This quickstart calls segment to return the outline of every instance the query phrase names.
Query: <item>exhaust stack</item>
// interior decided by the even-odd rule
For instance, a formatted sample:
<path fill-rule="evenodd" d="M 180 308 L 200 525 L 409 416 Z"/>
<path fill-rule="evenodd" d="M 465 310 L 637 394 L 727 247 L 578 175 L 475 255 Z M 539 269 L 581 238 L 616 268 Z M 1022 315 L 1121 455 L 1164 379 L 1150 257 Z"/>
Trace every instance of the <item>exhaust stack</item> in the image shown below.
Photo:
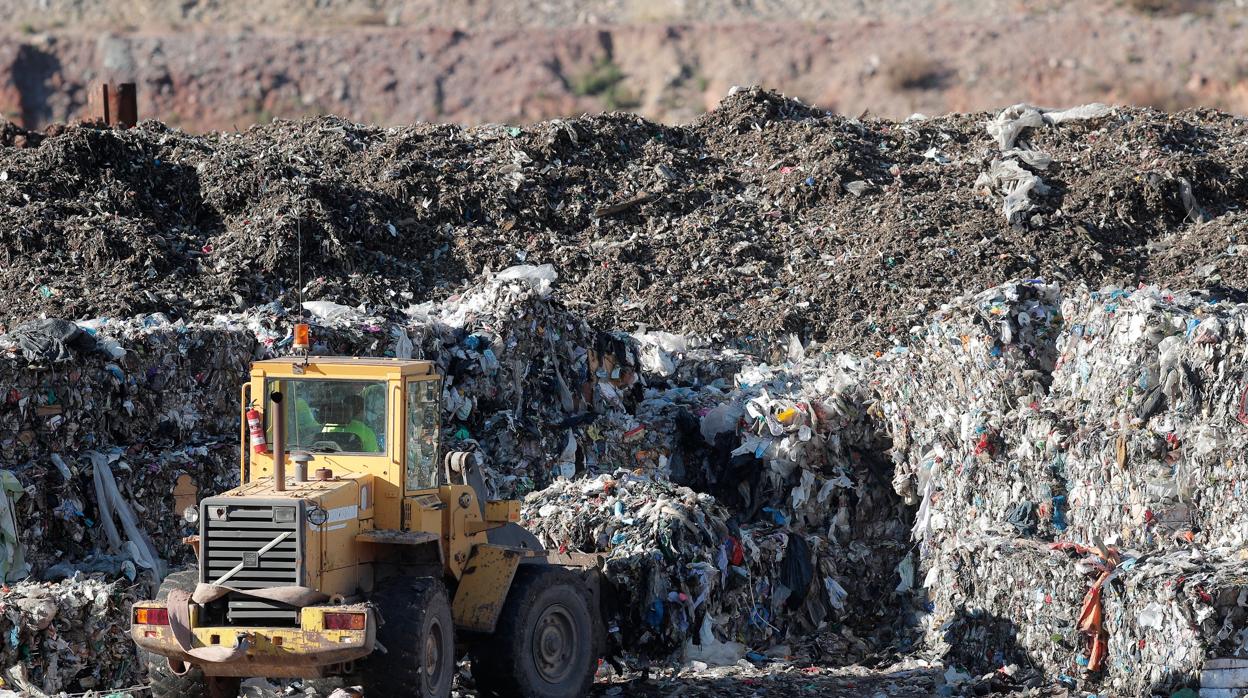
<path fill-rule="evenodd" d="M 284 412 L 282 401 L 283 396 L 280 391 L 275 391 L 269 396 L 273 405 L 274 465 L 273 473 L 275 492 L 285 492 L 285 468 L 286 454 Z"/>

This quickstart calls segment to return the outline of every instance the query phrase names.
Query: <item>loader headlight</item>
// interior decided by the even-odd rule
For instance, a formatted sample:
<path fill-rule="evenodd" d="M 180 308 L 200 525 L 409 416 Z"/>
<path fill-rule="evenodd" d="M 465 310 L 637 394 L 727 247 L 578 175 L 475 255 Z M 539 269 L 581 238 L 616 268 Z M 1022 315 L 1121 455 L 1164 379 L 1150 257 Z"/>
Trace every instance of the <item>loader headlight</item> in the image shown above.
<path fill-rule="evenodd" d="M 318 526 L 324 524 L 327 520 L 327 513 L 324 509 L 314 505 L 309 508 L 306 515 L 307 520 L 310 524 Z"/>
<path fill-rule="evenodd" d="M 295 507 L 276 507 L 274 510 L 274 515 L 273 519 L 275 523 L 293 523 L 295 520 Z"/>
<path fill-rule="evenodd" d="M 187 524 L 194 525 L 198 524 L 200 518 L 199 509 L 197 505 L 192 505 L 185 508 L 182 514 L 182 517 Z"/>

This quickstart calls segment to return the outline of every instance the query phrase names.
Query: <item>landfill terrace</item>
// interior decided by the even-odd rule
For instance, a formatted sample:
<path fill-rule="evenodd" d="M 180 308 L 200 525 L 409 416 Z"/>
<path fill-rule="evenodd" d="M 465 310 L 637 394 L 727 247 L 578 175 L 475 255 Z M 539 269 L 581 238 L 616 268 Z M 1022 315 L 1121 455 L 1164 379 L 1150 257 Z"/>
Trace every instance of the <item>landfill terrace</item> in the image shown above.
<path fill-rule="evenodd" d="M 558 553 L 602 553 L 610 601 L 608 653 L 595 681 L 595 695 L 1175 695 L 1233 695 L 1248 657 L 1248 241 L 1248 120 L 1207 109 L 1171 113 L 1097 105 L 889 121 L 833 115 L 761 89 L 740 89 L 692 125 L 672 127 L 617 113 L 519 126 L 374 128 L 327 117 L 193 136 L 149 120 L 125 131 L 71 125 L 45 134 L 0 127 L 0 393 L 1 695 L 128 691 L 146 680 L 127 632 L 131 602 L 150 597 L 162 576 L 194 561 L 176 493 L 214 494 L 239 484 L 239 391 L 252 360 L 291 353 L 293 323 L 311 322 L 315 354 L 431 359 L 445 376 L 442 448 L 479 453 L 492 496 L 523 499 L 521 523 Z M 463 664 L 455 690 L 473 696 L 476 682 Z M 280 690 L 255 680 L 248 696 Z"/>

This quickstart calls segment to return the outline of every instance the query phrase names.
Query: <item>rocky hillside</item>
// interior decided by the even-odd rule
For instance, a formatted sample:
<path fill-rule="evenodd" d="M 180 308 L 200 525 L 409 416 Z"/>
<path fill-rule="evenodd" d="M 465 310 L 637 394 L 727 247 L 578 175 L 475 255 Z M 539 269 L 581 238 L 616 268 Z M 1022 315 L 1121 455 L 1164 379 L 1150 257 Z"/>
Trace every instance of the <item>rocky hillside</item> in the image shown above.
<path fill-rule="evenodd" d="M 103 77 L 138 80 L 141 113 L 194 131 L 242 128 L 274 118 L 334 114 L 357 121 L 395 125 L 424 121 L 525 123 L 546 118 L 616 110 L 632 111 L 666 123 L 685 123 L 714 106 L 733 85 L 764 85 L 846 115 L 869 112 L 889 118 L 992 109 L 1021 101 L 1057 106 L 1096 101 L 1174 109 L 1199 105 L 1248 112 L 1248 73 L 1241 58 L 1248 50 L 1242 3 L 1189 0 L 1107 0 L 1096 2 L 891 2 L 883 9 L 849 0 L 746 2 L 606 0 L 595 2 L 423 2 L 396 0 L 286 3 L 144 2 L 120 4 L 91 0 L 0 0 L 0 36 L 0 114 L 31 127 L 86 114 L 88 87 Z"/>

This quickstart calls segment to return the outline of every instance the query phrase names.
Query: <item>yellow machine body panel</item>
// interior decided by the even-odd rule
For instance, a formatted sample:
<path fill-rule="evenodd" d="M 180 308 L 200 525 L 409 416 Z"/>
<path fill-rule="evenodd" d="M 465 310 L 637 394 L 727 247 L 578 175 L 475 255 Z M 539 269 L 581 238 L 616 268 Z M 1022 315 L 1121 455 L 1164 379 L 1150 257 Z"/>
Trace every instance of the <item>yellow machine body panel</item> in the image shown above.
<path fill-rule="evenodd" d="M 288 478 L 285 491 L 276 491 L 270 478 L 246 484 L 209 499 L 206 514 L 210 521 L 214 515 L 214 507 L 229 506 L 235 502 L 242 504 L 252 501 L 299 501 L 325 513 L 326 521 L 319 524 L 304 520 L 302 530 L 302 545 L 299 561 L 304 574 L 303 585 L 320 590 L 327 594 L 348 596 L 372 587 L 371 550 L 351 542 L 360 532 L 373 529 L 375 502 L 373 494 L 375 479 L 370 473 L 348 473 L 325 481 L 314 480 L 301 482 Z M 214 582 L 212 576 L 208 575 L 204 582 Z"/>
<path fill-rule="evenodd" d="M 453 602 L 452 611 L 456 625 L 473 631 L 484 632 L 492 631 L 502 610 L 502 606 L 522 557 L 521 552 L 509 548 L 484 544 L 473 548 L 462 576 L 459 588 Z"/>
<path fill-rule="evenodd" d="M 209 676 L 226 676 L 311 677 L 320 676 L 326 666 L 367 656 L 374 649 L 376 622 L 369 622 L 359 629 L 327 629 L 324 619 L 325 613 L 358 613 L 371 619 L 372 610 L 363 605 L 336 605 L 302 608 L 297 627 L 239 627 L 202 625 L 198 624 L 191 630 L 193 647 L 233 647 L 245 641 L 249 649 L 244 661 L 200 664 L 201 669 Z M 180 649 L 169 626 L 136 626 L 131 633 L 137 644 L 147 650 L 182 661 L 195 662 L 193 658 Z M 136 607 L 161 607 L 154 602 L 137 602 Z"/>

